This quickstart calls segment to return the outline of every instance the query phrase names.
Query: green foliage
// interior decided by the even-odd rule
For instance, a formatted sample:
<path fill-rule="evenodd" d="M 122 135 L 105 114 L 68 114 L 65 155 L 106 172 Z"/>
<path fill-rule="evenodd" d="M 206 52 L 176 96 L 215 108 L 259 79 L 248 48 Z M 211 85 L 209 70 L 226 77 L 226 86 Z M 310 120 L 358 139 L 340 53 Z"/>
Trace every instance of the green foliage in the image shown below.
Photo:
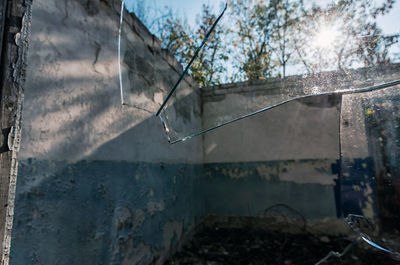
<path fill-rule="evenodd" d="M 200 86 L 209 86 L 221 84 L 222 77 L 226 71 L 225 62 L 228 58 L 227 53 L 227 47 L 223 45 L 222 38 L 229 32 L 222 24 L 218 24 L 210 36 L 206 44 L 202 51 L 192 65 L 191 70 L 192 77 L 197 81 Z M 203 5 L 202 13 L 198 20 L 199 27 L 198 27 L 196 36 L 193 36 L 197 43 L 201 42 L 217 18 L 217 17 L 211 10 L 210 6 L 206 5 Z"/>
<path fill-rule="evenodd" d="M 400 38 L 398 34 L 389 36 L 382 35 L 382 31 L 377 24 L 377 18 L 386 14 L 392 9 L 395 0 L 384 1 L 380 6 L 374 6 L 370 0 L 336 0 L 323 7 L 314 5 L 306 7 L 302 0 L 232 0 L 224 20 L 219 23 L 211 35 L 202 51 L 192 65 L 189 73 L 200 86 L 212 86 L 228 80 L 226 72 L 230 72 L 230 82 L 265 79 L 272 77 L 286 77 L 289 65 L 295 73 L 311 73 L 330 70 L 342 70 L 359 67 L 368 67 L 381 64 L 389 63 L 395 58 L 389 55 L 389 49 L 399 43 Z M 218 16 L 210 6 L 204 5 L 202 11 L 197 20 L 197 28 L 190 28 L 186 20 L 180 18 L 169 9 L 156 20 L 156 35 L 160 38 L 163 47 L 171 51 L 182 64 L 188 63 L 202 40 Z M 318 45 L 318 34 L 328 29 L 334 29 L 337 34 L 332 42 L 325 45 Z"/>
<path fill-rule="evenodd" d="M 183 65 L 188 63 L 194 55 L 197 48 L 215 21 L 217 17 L 208 5 L 203 5 L 201 14 L 197 20 L 198 27 L 194 30 L 189 27 L 187 21 L 181 19 L 173 14 L 171 10 L 159 21 L 159 30 L 157 34 L 160 38 L 163 48 L 167 49 L 175 55 L 175 56 Z M 224 62 L 228 59 L 227 52 L 227 48 L 222 44 L 222 39 L 229 31 L 221 24 L 216 26 L 213 32 L 209 37 L 206 44 L 193 63 L 189 71 L 193 79 L 201 86 L 209 86 L 221 84 L 222 77 L 225 73 L 226 69 Z"/>
<path fill-rule="evenodd" d="M 271 36 L 271 40 L 268 45 L 274 54 L 275 65 L 279 65 L 281 68 L 281 76 L 286 77 L 286 67 L 289 61 L 296 52 L 295 47 L 296 37 L 299 33 L 296 27 L 305 13 L 304 5 L 302 0 L 298 1 L 280 0 L 271 0 L 269 6 L 270 12 L 272 12 L 271 20 L 273 25 L 273 28 Z"/>
<path fill-rule="evenodd" d="M 234 43 L 240 52 L 237 57 L 236 63 L 240 74 L 240 79 L 246 79 L 250 80 L 263 79 L 272 77 L 274 68 L 272 64 L 271 55 L 271 50 L 268 49 L 268 44 L 270 40 L 273 27 L 270 22 L 271 14 L 265 5 L 260 2 L 254 4 L 248 3 L 251 1 L 239 0 L 231 2 L 232 16 L 236 26 L 234 32 L 238 39 Z"/>

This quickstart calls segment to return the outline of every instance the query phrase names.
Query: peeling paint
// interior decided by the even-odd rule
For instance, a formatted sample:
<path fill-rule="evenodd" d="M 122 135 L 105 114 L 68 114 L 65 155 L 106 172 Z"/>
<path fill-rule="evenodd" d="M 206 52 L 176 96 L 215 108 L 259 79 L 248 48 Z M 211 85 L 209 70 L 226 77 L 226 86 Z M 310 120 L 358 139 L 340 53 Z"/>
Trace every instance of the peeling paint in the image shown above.
<path fill-rule="evenodd" d="M 274 167 L 268 167 L 265 165 L 261 165 L 256 168 L 256 169 L 259 176 L 267 180 L 268 181 L 269 181 L 273 178 L 270 176 L 274 175 L 277 175 L 278 173 L 278 168 Z"/>
<path fill-rule="evenodd" d="M 203 204 L 194 200 L 196 187 L 203 170 L 201 139 L 191 141 L 184 146 L 169 146 L 161 130 L 159 120 L 133 108 L 119 105 L 119 93 L 115 93 L 118 64 L 115 39 L 118 28 L 118 17 L 121 1 L 77 0 L 37 0 L 33 6 L 33 21 L 31 47 L 28 58 L 27 89 L 24 114 L 24 134 L 19 167 L 14 165 L 19 174 L 12 245 L 11 264 L 55 264 L 59 265 L 88 264 L 147 264 L 156 260 L 163 250 L 163 233 L 173 232 L 174 236 L 169 242 L 180 239 L 183 229 L 193 224 L 194 217 L 203 215 Z M 134 15 L 127 15 L 125 20 L 133 27 L 131 33 L 134 58 L 143 60 L 132 62 L 137 64 L 139 75 L 134 77 L 139 85 L 144 84 L 141 79 L 148 76 L 139 63 L 144 62 L 151 72 L 156 66 L 158 75 L 152 74 L 148 81 L 157 83 L 147 100 L 161 100 L 157 88 L 164 89 L 177 76 L 178 61 L 165 51 L 161 51 L 159 44 Z M 18 66 L 23 66 L 23 60 L 13 65 L 12 78 L 21 82 L 26 74 L 18 70 Z M 22 49 L 26 43 L 24 32 L 20 31 L 11 41 Z M 196 113 L 188 113 L 191 122 L 197 127 L 199 123 L 199 107 Z M 152 60 L 148 61 L 148 44 L 153 49 Z M 20 138 L 15 136 L 12 147 L 17 148 Z M 177 219 L 181 228 L 173 228 Z"/>
<path fill-rule="evenodd" d="M 91 20 L 78 8 L 56 12 L 51 8 L 41 11 L 55 21 L 53 28 L 46 28 L 48 32 L 58 35 L 62 23 L 68 31 L 80 24 L 87 32 L 83 35 L 90 40 L 83 42 L 76 37 L 77 46 L 96 48 L 94 61 L 92 52 L 88 59 L 84 49 L 75 64 L 60 64 L 69 58 L 69 48 L 52 47 L 44 59 L 40 52 L 31 55 L 38 57 L 46 67 L 57 71 L 40 70 L 38 75 L 32 75 L 32 93 L 27 102 L 37 98 L 27 111 L 30 116 L 27 125 L 26 157 L 41 157 L 48 160 L 39 161 L 35 159 L 22 161 L 19 185 L 14 238 L 14 264 L 30 264 L 33 256 L 41 264 L 143 264 L 160 261 L 159 257 L 168 253 L 182 237 L 195 218 L 200 218 L 209 212 L 236 215 L 257 215 L 274 203 L 287 203 L 302 212 L 306 218 L 336 217 L 335 201 L 333 189 L 337 176 L 331 169 L 336 162 L 337 146 L 336 142 L 312 153 L 311 160 L 284 160 L 280 154 L 272 152 L 276 161 L 267 161 L 271 159 L 262 147 L 246 162 L 241 162 L 249 152 L 237 152 L 239 158 L 235 163 L 185 164 L 172 164 L 167 161 L 202 161 L 201 155 L 221 152 L 220 141 L 211 141 L 204 154 L 201 147 L 187 145 L 176 147 L 165 146 L 155 135 L 160 129 L 146 116 L 141 116 L 132 111 L 115 107 L 114 87 L 115 77 L 113 71 L 109 71 L 107 76 L 100 78 L 98 73 L 93 74 L 93 64 L 102 70 L 115 67 L 115 60 L 103 58 L 115 43 L 101 40 L 100 31 L 91 33 L 90 29 L 103 29 L 107 38 L 113 34 L 114 22 L 106 23 L 104 28 L 99 27 L 103 17 L 90 21 L 96 26 L 87 28 L 81 17 Z M 373 213 L 373 192 L 365 174 L 365 182 L 355 183 L 350 181 L 346 187 L 358 192 L 367 199 L 357 201 L 359 208 L 367 214 Z M 150 72 L 154 62 L 147 62 L 139 51 L 148 49 L 144 42 L 154 41 L 145 36 L 136 35 L 132 32 L 132 38 L 138 40 L 132 63 L 134 68 L 140 68 L 142 61 Z M 63 109 L 37 109 L 38 106 L 49 106 L 48 100 L 58 99 L 59 92 L 54 93 L 54 87 L 62 88 L 64 95 L 73 95 L 63 99 L 63 103 L 87 107 Z M 94 17 L 108 1 L 99 4 L 98 0 L 78 1 L 93 6 L 91 13 Z M 154 84 L 154 72 L 149 76 L 142 72 L 136 77 L 139 84 Z M 161 94 L 152 91 L 142 99 L 161 102 Z M 56 37 L 51 41 L 36 40 L 36 46 L 55 45 Z M 294 103 L 285 109 L 292 116 L 293 110 L 307 108 Z M 185 122 L 193 119 L 193 114 L 177 111 Z M 337 108 L 324 111 L 328 118 L 337 114 Z M 343 177 L 357 177 L 357 172 L 345 171 Z M 362 161 L 361 168 L 365 171 L 370 170 L 370 163 Z M 99 90 L 103 93 L 90 94 L 82 93 L 76 87 L 85 91 Z M 56 0 L 58 5 L 68 7 L 67 0 Z M 46 128 L 50 116 L 55 121 L 52 128 Z M 266 161 L 250 162 L 260 154 Z M 75 159 L 69 162 L 61 161 L 55 162 L 50 159 Z M 42 80 L 51 80 L 43 83 L 49 93 L 43 93 Z M 304 153 L 296 154 L 296 159 L 307 157 Z M 66 11 L 68 21 L 58 15 Z M 16 35 L 15 42 L 21 43 L 21 35 Z M 279 112 L 276 117 L 288 123 Z M 81 118 L 83 113 L 97 114 Z M 329 159 L 317 159 L 326 153 Z M 83 69 L 78 74 L 69 69 Z M 275 142 L 278 151 L 284 147 Z M 121 163 L 117 158 L 131 161 Z M 37 73 L 34 65 L 31 73 Z M 298 141 L 307 145 L 310 141 Z M 89 158 L 97 161 L 82 161 Z M 44 33 L 38 30 L 38 36 Z M 46 94 L 46 99 L 39 95 Z M 83 71 L 88 66 L 89 71 Z"/>
<path fill-rule="evenodd" d="M 285 167 L 285 171 L 280 170 L 279 175 L 279 179 L 282 181 L 292 181 L 298 183 L 318 183 L 326 185 L 335 185 L 335 180 L 338 176 L 332 172 L 332 165 L 337 162 L 334 160 L 328 160 L 323 159 L 319 160 L 302 161 L 296 162 L 295 161 L 286 163 Z M 283 168 L 282 166 L 279 168 Z"/>
<path fill-rule="evenodd" d="M 210 213 L 234 215 L 245 215 L 245 216 L 262 214 L 265 209 L 272 205 L 279 203 L 285 203 L 298 210 L 308 218 L 319 218 L 336 216 L 335 200 L 334 193 L 334 187 L 330 184 L 332 179 L 338 175 L 331 173 L 332 164 L 336 165 L 337 160 L 306 160 L 294 161 L 289 161 L 248 162 L 236 163 L 210 163 L 204 165 L 205 177 L 204 175 L 205 204 Z M 314 182 L 299 181 L 300 173 L 295 180 L 296 174 L 298 168 L 306 168 L 309 174 L 313 174 Z M 291 173 L 293 178 L 286 181 L 282 181 L 281 177 Z M 325 175 L 320 171 L 321 165 L 327 165 Z M 315 176 L 323 175 L 324 179 L 319 179 Z M 318 167 L 320 170 L 314 170 L 313 167 Z"/>
<path fill-rule="evenodd" d="M 374 212 L 373 203 L 374 203 L 372 198 L 373 194 L 373 191 L 370 184 L 368 184 L 370 183 L 366 184 L 364 190 L 363 189 L 364 197 L 367 198 L 367 199 L 363 208 L 362 207 L 362 211 L 365 217 L 367 217 L 371 219 L 373 219 L 375 215 Z M 365 184 L 363 183 L 362 183 L 363 185 Z"/>
<path fill-rule="evenodd" d="M 183 223 L 180 221 L 173 220 L 175 221 L 168 221 L 163 227 L 163 248 L 167 250 L 171 249 L 171 245 L 172 246 L 174 242 L 179 242 L 182 236 L 183 230 Z"/>
<path fill-rule="evenodd" d="M 121 245 L 119 251 L 122 255 L 122 259 L 120 263 L 122 265 L 143 264 L 148 263 L 145 261 L 151 259 L 152 253 L 151 246 L 141 243 L 135 246 L 133 237 L 132 239 L 131 237 L 125 244 Z"/>
<path fill-rule="evenodd" d="M 375 189 L 375 179 L 373 167 L 373 163 L 371 158 L 362 159 L 354 158 L 349 159 L 343 159 L 342 164 L 343 177 L 341 180 L 341 187 L 342 191 L 341 196 L 342 203 L 341 204 L 343 215 L 354 214 L 364 215 L 372 219 L 376 217 L 377 210 Z"/>
<path fill-rule="evenodd" d="M 151 216 L 152 216 L 158 212 L 160 212 L 164 211 L 164 206 L 165 208 L 164 201 L 159 202 L 151 201 L 147 203 L 147 210 Z"/>
<path fill-rule="evenodd" d="M 145 212 L 141 209 L 136 209 L 133 217 L 132 228 L 133 229 L 135 229 L 141 226 L 145 221 Z"/>
<path fill-rule="evenodd" d="M 119 207 L 117 208 L 116 208 L 114 213 L 115 217 L 115 224 L 117 229 L 119 230 L 123 228 L 123 226 L 128 225 L 131 223 L 132 214 L 131 213 L 130 209 L 127 207 Z"/>
<path fill-rule="evenodd" d="M 178 244 L 184 230 L 191 226 L 195 216 L 202 216 L 202 204 L 192 200 L 200 196 L 196 189 L 201 186 L 196 177 L 202 175 L 202 167 L 198 165 L 185 165 L 185 178 L 175 184 L 172 183 L 172 176 L 181 174 L 182 164 L 172 164 L 164 163 L 164 169 L 160 168 L 159 164 L 97 161 L 80 161 L 75 163 L 56 161 L 31 160 L 20 161 L 16 206 L 16 214 L 13 233 L 11 261 L 13 265 L 21 264 L 30 264 L 30 258 L 36 255 L 38 262 L 45 264 L 57 263 L 57 257 L 64 257 L 58 261 L 60 265 L 83 264 L 147 264 L 168 252 L 164 245 L 171 232 L 173 245 Z M 142 178 L 138 181 L 133 177 L 137 172 L 146 173 L 146 178 Z M 154 194 L 153 198 L 148 196 L 150 189 Z M 76 180 L 77 185 L 71 183 L 72 178 Z"/>
<path fill-rule="evenodd" d="M 249 171 L 245 170 L 240 169 L 242 168 L 227 169 L 223 168 L 222 170 L 222 174 L 231 177 L 229 178 L 236 179 L 245 178 L 249 176 Z"/>
<path fill-rule="evenodd" d="M 222 163 L 210 164 L 206 167 L 205 174 L 208 176 L 215 176 L 221 174 L 232 179 L 237 179 L 248 178 L 253 176 L 257 176 L 262 179 L 268 181 L 286 181 L 298 183 L 317 183 L 325 185 L 335 185 L 335 181 L 338 176 L 332 170 L 333 165 L 336 165 L 337 160 L 322 159 L 320 160 L 303 160 L 295 161 L 291 160 L 285 161 L 274 161 L 262 162 Z"/>

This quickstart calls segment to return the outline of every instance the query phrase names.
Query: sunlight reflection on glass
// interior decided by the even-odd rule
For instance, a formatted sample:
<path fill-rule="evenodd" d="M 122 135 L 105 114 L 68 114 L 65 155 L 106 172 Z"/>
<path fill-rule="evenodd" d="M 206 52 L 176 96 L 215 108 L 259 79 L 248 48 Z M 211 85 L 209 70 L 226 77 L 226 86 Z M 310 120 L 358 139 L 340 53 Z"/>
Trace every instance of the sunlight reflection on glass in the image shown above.
<path fill-rule="evenodd" d="M 193 1 L 177 5 L 178 1 L 144 1 L 139 3 L 132 0 L 125 0 L 128 9 L 136 14 L 124 16 L 120 34 L 121 92 L 125 106 L 132 106 L 160 116 L 169 141 L 173 143 L 188 139 L 225 125 L 297 99 L 311 96 L 363 92 L 400 84 L 399 57 L 394 52 L 400 45 L 400 33 L 389 33 L 385 24 L 376 24 L 376 19 L 390 11 L 397 12 L 395 7 L 367 5 L 368 0 L 356 1 L 326 1 L 318 0 L 311 6 L 299 1 L 230 1 L 225 15 L 217 25 L 215 23 L 226 5 L 226 0 L 215 1 L 209 6 L 204 0 L 195 5 Z M 150 49 L 134 50 L 132 43 L 140 41 L 132 31 L 132 22 L 139 18 L 148 28 L 141 28 L 141 33 L 149 35 L 154 34 L 158 39 Z M 193 59 L 206 33 L 216 25 L 215 30 L 197 58 Z M 175 75 L 163 75 L 171 65 L 174 69 Z M 157 54 L 165 54 L 165 64 L 157 60 Z M 186 81 L 175 87 L 179 78 L 184 76 Z M 190 20 L 178 14 L 175 9 L 180 9 Z M 147 72 L 147 76 L 139 75 L 144 68 Z M 187 75 L 181 72 L 188 67 Z"/>
<path fill-rule="evenodd" d="M 339 30 L 333 27 L 325 26 L 323 26 L 316 35 L 314 39 L 314 44 L 316 47 L 323 48 L 330 48 L 332 47 L 339 36 L 340 33 Z"/>

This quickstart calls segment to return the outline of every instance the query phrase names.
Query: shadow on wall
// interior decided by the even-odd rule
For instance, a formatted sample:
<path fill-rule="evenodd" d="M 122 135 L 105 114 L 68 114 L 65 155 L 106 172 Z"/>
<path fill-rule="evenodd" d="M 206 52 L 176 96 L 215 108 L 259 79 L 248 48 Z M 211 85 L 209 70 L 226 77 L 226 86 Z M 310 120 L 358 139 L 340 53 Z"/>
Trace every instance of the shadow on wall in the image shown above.
<path fill-rule="evenodd" d="M 162 125 L 158 117 L 152 116 L 124 132 L 117 137 L 111 140 L 99 147 L 85 158 L 91 160 L 109 160 L 111 156 L 113 160 L 130 161 L 151 161 L 153 162 L 160 161 L 168 163 L 179 161 L 181 163 L 199 163 L 202 156 L 202 150 L 198 147 L 201 142 L 201 137 L 192 140 L 184 144 L 179 144 L 169 145 L 163 131 Z"/>
<path fill-rule="evenodd" d="M 141 264 L 154 258 L 154 255 L 166 255 L 172 245 L 177 243 L 188 228 L 195 224 L 196 219 L 204 214 L 201 203 L 197 198 L 197 184 L 201 175 L 201 165 L 150 163 L 135 163 L 108 161 L 83 161 L 72 163 L 57 161 L 45 161 L 30 159 L 20 163 L 12 244 L 11 264 Z"/>
<path fill-rule="evenodd" d="M 87 151 L 117 135 L 139 121 L 143 120 L 145 116 L 139 117 L 130 110 L 122 110 L 119 103 L 118 84 L 118 75 L 117 46 L 116 41 L 118 24 L 112 19 L 102 19 L 88 16 L 76 1 L 39 1 L 33 7 L 33 14 L 31 44 L 28 57 L 27 82 L 25 93 L 23 140 L 21 151 L 21 158 L 36 157 L 53 159 L 60 157 L 67 159 L 80 159 Z M 106 13 L 101 16 L 107 17 Z"/>
<path fill-rule="evenodd" d="M 203 181 L 205 186 L 202 190 L 202 194 L 205 201 L 206 208 L 209 213 L 217 214 L 241 216 L 255 216 L 262 215 L 267 208 L 276 204 L 286 204 L 300 212 L 307 219 L 314 219 L 330 217 L 336 217 L 336 206 L 333 181 L 337 176 L 332 171 L 332 163 L 336 163 L 336 160 L 324 160 L 307 160 L 275 161 L 232 163 L 219 163 L 205 164 L 205 174 Z M 317 175 L 319 178 L 312 179 Z M 304 169 L 302 172 L 297 169 Z"/>
<path fill-rule="evenodd" d="M 200 201 L 194 200 L 197 196 L 195 188 L 199 177 L 203 175 L 201 165 L 202 159 L 201 138 L 184 145 L 170 146 L 164 137 L 159 119 L 136 109 L 121 106 L 118 77 L 117 43 L 120 1 L 108 1 L 38 0 L 33 4 L 31 44 L 28 56 L 28 61 L 24 108 L 24 119 L 13 233 L 11 264 L 129 264 L 146 263 L 160 256 L 165 256 L 197 218 L 204 215 Z M 98 4 L 99 9 L 87 10 L 86 3 Z M 148 50 L 147 44 L 142 40 L 142 48 Z M 163 67 L 170 67 L 165 61 Z"/>
<path fill-rule="evenodd" d="M 179 159 L 195 161 L 201 160 L 202 154 L 201 150 L 192 151 L 193 146 L 200 144 L 201 139 L 194 140 L 190 148 L 180 146 L 172 148 L 166 142 L 164 136 L 160 137 L 162 129 L 159 121 L 148 113 L 132 107 L 121 106 L 118 73 L 117 41 L 118 35 L 120 1 L 72 1 L 65 0 L 49 1 L 42 0 L 35 3 L 33 10 L 31 45 L 28 56 L 27 83 L 25 94 L 23 139 L 20 155 L 21 159 L 31 158 L 69 160 L 88 159 L 100 147 L 143 122 L 141 129 L 147 130 L 147 134 L 156 137 L 146 144 L 144 134 L 134 129 L 139 134 L 134 136 L 125 143 L 140 144 L 140 149 L 136 147 L 124 153 L 129 158 L 134 157 L 140 160 L 145 156 L 152 161 L 165 159 L 169 161 L 176 153 Z M 135 46 L 133 60 L 144 57 L 157 64 L 156 70 L 157 84 L 169 87 L 166 80 L 171 80 L 171 76 L 179 76 L 167 60 L 153 51 L 149 45 L 157 45 L 152 36 L 146 31 L 143 36 L 133 33 Z M 119 159 L 123 156 L 119 152 L 109 153 L 100 159 Z M 138 82 L 133 89 L 138 89 L 137 85 L 148 86 L 153 89 L 154 84 Z M 145 69 L 133 69 L 142 76 Z M 156 154 L 155 158 L 148 154 L 143 154 L 143 150 Z M 163 150 L 157 153 L 153 150 L 156 145 Z M 97 6 L 99 7 L 95 17 L 89 9 L 97 10 Z M 195 155 L 183 155 L 182 152 L 191 152 Z M 192 126 L 197 126 L 196 122 L 191 120 Z M 138 77 L 138 81 L 144 81 Z"/>

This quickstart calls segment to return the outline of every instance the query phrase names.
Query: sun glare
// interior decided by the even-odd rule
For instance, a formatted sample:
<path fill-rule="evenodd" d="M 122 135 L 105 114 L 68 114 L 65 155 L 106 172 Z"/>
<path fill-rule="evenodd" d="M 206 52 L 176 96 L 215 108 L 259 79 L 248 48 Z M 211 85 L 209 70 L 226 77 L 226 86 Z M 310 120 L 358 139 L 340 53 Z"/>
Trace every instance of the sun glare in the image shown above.
<path fill-rule="evenodd" d="M 317 47 L 323 48 L 327 48 L 332 47 L 335 41 L 338 37 L 339 36 L 339 32 L 337 29 L 330 27 L 322 27 L 315 37 L 314 40 L 314 45 Z"/>

